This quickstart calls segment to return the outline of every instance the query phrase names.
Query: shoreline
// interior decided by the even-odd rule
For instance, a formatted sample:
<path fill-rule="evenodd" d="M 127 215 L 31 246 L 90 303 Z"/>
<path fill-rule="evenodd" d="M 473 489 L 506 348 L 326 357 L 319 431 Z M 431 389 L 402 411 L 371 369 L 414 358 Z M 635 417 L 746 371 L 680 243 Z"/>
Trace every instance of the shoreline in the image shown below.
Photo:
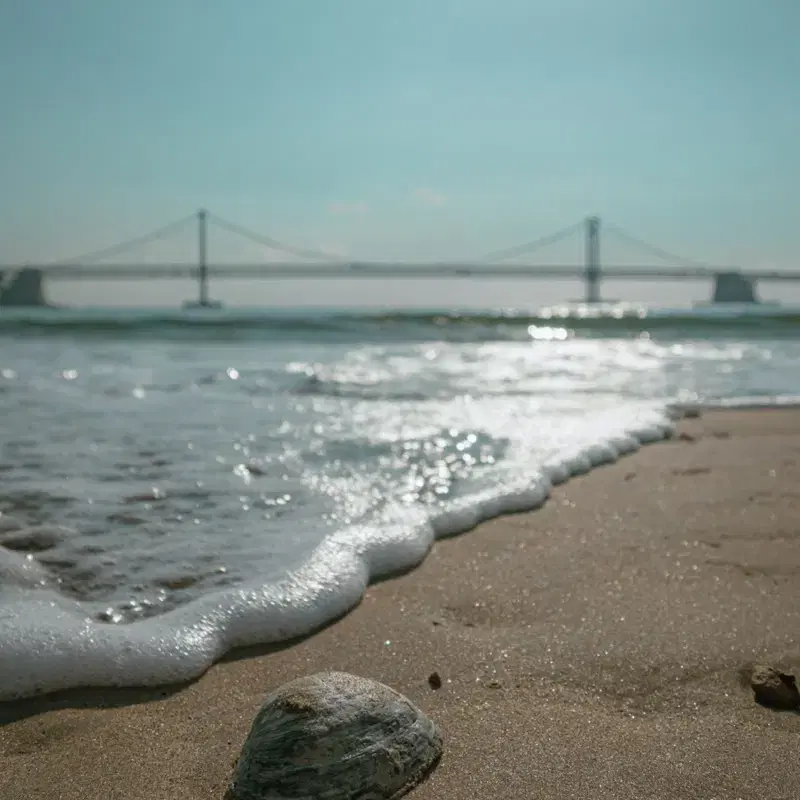
<path fill-rule="evenodd" d="M 421 514 L 415 525 L 405 514 L 399 521 L 391 515 L 369 524 L 373 533 L 362 543 L 358 524 L 333 535 L 322 542 L 299 568 L 274 582 L 248 584 L 202 596 L 162 615 L 124 625 L 110 625 L 87 621 L 84 608 L 74 601 L 32 594 L 24 598 L 24 613 L 18 612 L 21 623 L 4 628 L 0 617 L 0 667 L 5 658 L 17 667 L 5 673 L 0 691 L 0 704 L 66 692 L 110 688 L 152 688 L 195 680 L 235 649 L 268 647 L 272 650 L 314 634 L 357 607 L 372 584 L 409 573 L 422 564 L 437 541 L 459 536 L 499 517 L 536 511 L 546 503 L 555 487 L 675 435 L 675 419 L 689 413 L 664 406 L 637 414 L 637 424 L 620 425 L 617 419 L 601 438 L 585 440 L 577 450 L 564 452 L 527 477 L 523 469 L 509 476 L 509 484 L 498 484 L 434 515 Z M 48 579 L 37 562 L 15 556 L 6 566 L 10 584 L 29 587 Z M 335 579 L 331 581 L 329 564 L 335 564 Z M 88 670 L 92 683 L 83 684 Z"/>
<path fill-rule="evenodd" d="M 800 715 L 774 713 L 754 705 L 750 690 L 741 686 L 740 671 L 756 659 L 799 672 L 800 566 L 796 509 L 800 506 L 800 410 L 791 408 L 709 411 L 678 423 L 678 434 L 553 488 L 549 499 L 537 510 L 494 518 L 463 535 L 438 540 L 421 564 L 406 574 L 372 583 L 359 604 L 337 621 L 299 642 L 232 653 L 191 683 L 169 689 L 83 690 L 0 704 L 0 752 L 6 753 L 6 769 L 0 777 L 0 797 L 51 800 L 221 798 L 234 759 L 266 692 L 293 677 L 326 669 L 341 669 L 385 682 L 407 695 L 440 724 L 445 735 L 445 758 L 430 780 L 409 796 L 416 798 L 475 798 L 494 793 L 511 798 L 792 798 L 800 796 L 800 767 L 795 756 Z M 426 678 L 435 670 L 442 676 L 443 688 L 432 692 Z"/>

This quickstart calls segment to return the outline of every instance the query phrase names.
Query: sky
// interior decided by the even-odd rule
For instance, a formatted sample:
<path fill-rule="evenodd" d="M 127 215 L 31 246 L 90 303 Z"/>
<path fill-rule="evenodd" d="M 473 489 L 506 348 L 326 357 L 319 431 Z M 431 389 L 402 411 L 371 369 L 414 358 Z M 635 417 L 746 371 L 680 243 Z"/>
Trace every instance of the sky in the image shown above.
<path fill-rule="evenodd" d="M 486 253 L 529 241 L 597 213 L 603 219 L 603 263 L 674 266 L 611 235 L 612 226 L 698 262 L 751 269 L 800 268 L 795 234 L 800 213 L 800 105 L 798 101 L 800 2 L 791 0 L 180 0 L 4 0 L 0 10 L 0 265 L 62 261 L 147 232 L 202 209 L 277 240 L 355 260 L 476 260 Z M 535 304 L 580 295 L 581 287 L 527 283 L 216 281 L 213 295 L 233 305 Z M 49 293 L 56 301 L 93 305 L 176 304 L 196 290 L 187 283 L 51 283 Z M 196 260 L 196 230 L 189 222 L 176 235 L 107 260 L 128 263 Z M 285 260 L 284 255 L 211 226 L 209 258 L 218 264 Z M 607 286 L 608 295 L 670 303 L 701 298 L 708 286 L 645 283 Z M 580 233 L 529 258 L 530 263 L 581 264 L 584 244 Z M 764 296 L 788 297 L 786 289 L 763 289 Z"/>

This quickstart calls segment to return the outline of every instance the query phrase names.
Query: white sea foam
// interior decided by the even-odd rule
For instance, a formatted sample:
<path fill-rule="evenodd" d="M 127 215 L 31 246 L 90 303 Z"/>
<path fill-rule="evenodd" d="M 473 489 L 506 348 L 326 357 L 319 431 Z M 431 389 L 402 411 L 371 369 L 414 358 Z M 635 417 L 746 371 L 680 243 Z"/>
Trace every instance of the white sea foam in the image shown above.
<path fill-rule="evenodd" d="M 494 473 L 494 482 L 466 499 L 455 500 L 431 518 L 422 510 L 393 504 L 371 523 L 343 528 L 324 539 L 304 564 L 277 581 L 219 590 L 159 616 L 123 625 L 102 624 L 90 618 L 80 603 L 65 598 L 49 585 L 47 571 L 31 559 L 0 549 L 0 701 L 68 688 L 94 686 L 152 686 L 193 679 L 232 648 L 261 643 L 272 643 L 307 634 L 356 606 L 371 580 L 419 565 L 436 539 L 468 531 L 483 520 L 505 513 L 537 508 L 546 500 L 552 485 L 637 449 L 642 444 L 662 439 L 673 430 L 668 408 L 652 406 L 631 414 L 630 408 L 603 414 L 583 425 L 576 422 L 575 435 L 567 437 L 543 463 L 517 449 Z"/>
<path fill-rule="evenodd" d="M 774 395 L 752 395 L 722 399 L 716 402 L 703 404 L 707 410 L 713 409 L 748 410 L 782 408 L 792 408 L 800 406 L 800 395 L 792 394 L 778 394 Z"/>

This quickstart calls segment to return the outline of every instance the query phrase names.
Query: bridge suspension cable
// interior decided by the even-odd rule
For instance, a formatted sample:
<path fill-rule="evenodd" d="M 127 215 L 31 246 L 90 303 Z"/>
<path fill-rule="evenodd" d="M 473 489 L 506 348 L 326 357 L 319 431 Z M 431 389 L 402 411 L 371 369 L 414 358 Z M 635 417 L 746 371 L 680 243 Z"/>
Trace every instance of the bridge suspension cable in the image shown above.
<path fill-rule="evenodd" d="M 209 214 L 208 220 L 228 232 L 241 236 L 266 247 L 299 257 L 336 262 L 341 262 L 341 258 L 323 252 L 305 248 L 299 248 L 279 241 L 270 237 L 259 234 L 235 223 L 230 222 L 213 214 Z"/>
<path fill-rule="evenodd" d="M 580 221 L 555 232 L 519 246 L 492 252 L 479 259 L 482 262 L 493 262 L 506 260 L 521 255 L 527 254 L 560 241 L 572 235 L 583 228 L 584 222 Z"/>
<path fill-rule="evenodd" d="M 123 241 L 116 244 L 82 254 L 78 256 L 53 262 L 47 266 L 53 266 L 73 264 L 83 264 L 95 262 L 101 258 L 110 257 L 126 251 L 172 235 L 194 220 L 196 215 L 192 214 L 168 224 L 146 234 Z"/>
<path fill-rule="evenodd" d="M 710 264 L 684 257 L 666 250 L 656 245 L 651 244 L 628 233 L 618 226 L 611 223 L 606 223 L 603 231 L 612 233 L 624 240 L 649 252 L 653 255 L 665 261 L 676 263 L 688 267 L 708 269 L 715 269 Z"/>

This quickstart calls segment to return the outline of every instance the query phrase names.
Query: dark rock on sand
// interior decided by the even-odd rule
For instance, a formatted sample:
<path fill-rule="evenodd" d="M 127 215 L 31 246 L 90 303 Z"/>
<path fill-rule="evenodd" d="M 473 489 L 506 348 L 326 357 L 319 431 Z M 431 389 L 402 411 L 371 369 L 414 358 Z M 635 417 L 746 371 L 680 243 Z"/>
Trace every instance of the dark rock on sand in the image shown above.
<path fill-rule="evenodd" d="M 436 725 L 404 696 L 380 683 L 341 672 L 328 672 L 297 679 L 279 688 L 269 696 L 257 715 L 243 748 L 226 795 L 226 800 L 264 800 L 268 798 L 304 798 L 392 800 L 399 798 L 420 783 L 437 764 L 442 752 L 442 740 Z"/>
<path fill-rule="evenodd" d="M 756 702 L 766 707 L 778 710 L 800 710 L 800 696 L 794 675 L 781 672 L 769 666 L 758 665 L 753 668 L 750 680 L 750 684 L 754 692 Z"/>

